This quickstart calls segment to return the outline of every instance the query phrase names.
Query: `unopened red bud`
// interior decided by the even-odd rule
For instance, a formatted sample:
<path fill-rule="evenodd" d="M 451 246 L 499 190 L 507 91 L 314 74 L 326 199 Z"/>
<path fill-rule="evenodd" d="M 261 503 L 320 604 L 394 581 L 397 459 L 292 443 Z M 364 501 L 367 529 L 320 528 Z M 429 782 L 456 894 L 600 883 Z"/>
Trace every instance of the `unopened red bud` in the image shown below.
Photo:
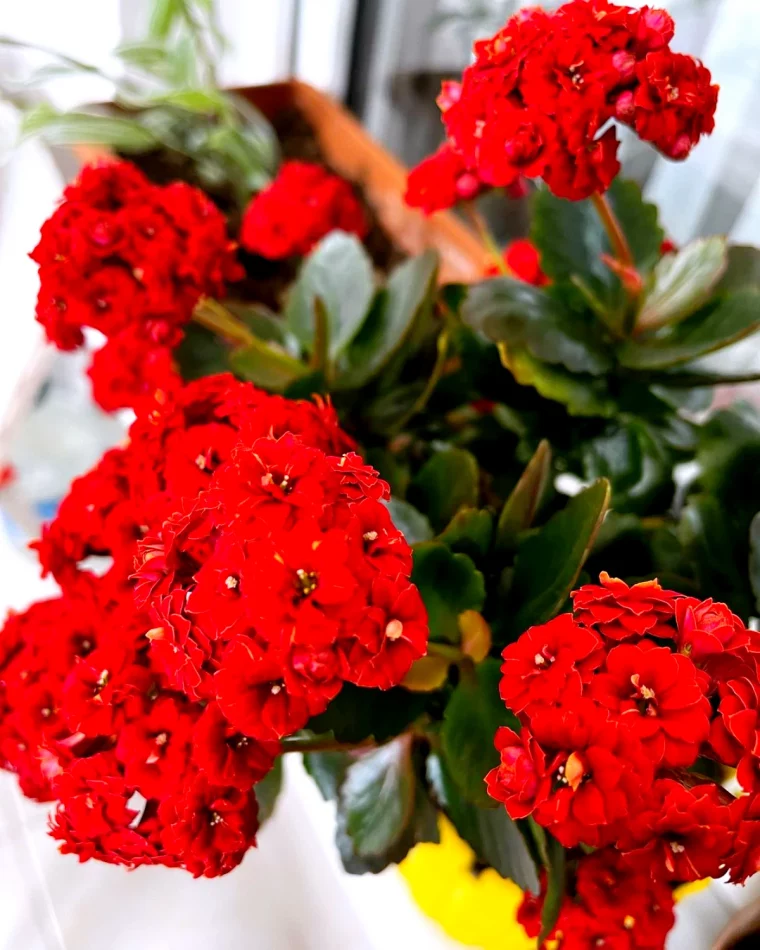
<path fill-rule="evenodd" d="M 632 91 L 626 89 L 617 99 L 615 105 L 616 117 L 620 120 L 626 122 L 632 120 L 635 112 L 634 95 Z"/>
<path fill-rule="evenodd" d="M 466 172 L 457 179 L 455 189 L 459 198 L 463 200 L 470 200 L 476 196 L 482 188 L 478 177 L 470 172 Z"/>
<path fill-rule="evenodd" d="M 614 67 L 619 74 L 622 82 L 627 82 L 633 78 L 635 71 L 636 59 L 631 53 L 624 50 L 620 50 L 613 54 L 612 61 Z"/>

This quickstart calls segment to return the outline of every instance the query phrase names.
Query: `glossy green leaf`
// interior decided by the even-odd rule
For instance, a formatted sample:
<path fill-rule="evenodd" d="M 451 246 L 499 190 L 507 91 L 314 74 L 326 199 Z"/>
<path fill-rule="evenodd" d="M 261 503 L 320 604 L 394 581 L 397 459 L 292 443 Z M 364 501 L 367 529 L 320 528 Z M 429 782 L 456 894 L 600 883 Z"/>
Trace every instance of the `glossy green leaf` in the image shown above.
<path fill-rule="evenodd" d="M 470 557 L 465 554 L 452 552 L 443 544 L 437 541 L 419 544 L 415 547 L 412 580 L 419 590 L 428 612 L 431 639 L 458 643 L 460 636 L 458 617 L 465 610 L 481 610 L 485 601 L 485 582 L 482 573 L 478 571 Z"/>
<path fill-rule="evenodd" d="M 372 263 L 361 241 L 356 236 L 335 230 L 324 238 L 315 250 L 310 253 L 289 293 L 285 313 L 286 325 L 309 353 L 314 346 L 315 300 L 321 300 L 326 310 L 329 328 L 329 352 L 332 359 L 345 349 L 357 333 L 366 317 L 375 293 Z"/>
<path fill-rule="evenodd" d="M 514 881 L 520 888 L 536 893 L 540 890 L 536 866 L 517 823 L 512 820 L 503 807 L 479 807 L 464 799 L 447 769 L 443 757 L 433 753 L 427 759 L 426 772 L 439 804 L 453 824 L 461 838 L 471 846 L 478 862 L 494 869 L 503 877 Z"/>
<path fill-rule="evenodd" d="M 542 440 L 501 511 L 497 525 L 496 534 L 497 551 L 512 551 L 516 546 L 519 535 L 531 526 L 549 481 L 552 461 L 551 448 L 548 440 Z"/>
<path fill-rule="evenodd" d="M 591 201 L 569 201 L 558 198 L 544 187 L 534 194 L 531 239 L 540 251 L 542 268 L 555 282 L 568 284 L 576 275 L 606 307 L 616 308 L 625 297 L 619 278 L 603 263 L 601 255 L 613 253 L 607 235 Z M 660 257 L 660 248 L 664 234 L 658 223 L 656 206 L 643 201 L 640 189 L 634 182 L 616 179 L 606 196 L 625 234 L 637 267 L 645 274 Z"/>
<path fill-rule="evenodd" d="M 280 755 L 275 761 L 273 769 L 259 782 L 255 786 L 255 794 L 259 809 L 258 816 L 260 825 L 271 817 L 282 788 L 283 774 L 282 759 Z"/>
<path fill-rule="evenodd" d="M 477 558 L 486 556 L 490 548 L 493 532 L 493 516 L 489 511 L 472 508 L 462 508 L 455 515 L 437 539 L 454 551 L 461 551 Z"/>
<path fill-rule="evenodd" d="M 337 697 L 333 699 L 325 712 L 312 718 L 307 727 L 317 735 L 331 733 L 340 743 L 355 744 L 372 737 L 380 744 L 401 733 L 424 712 L 427 700 L 424 695 L 411 693 L 402 688 L 394 688 L 385 691 L 364 689 L 346 683 Z"/>
<path fill-rule="evenodd" d="M 317 786 L 323 798 L 328 801 L 335 800 L 348 768 L 354 760 L 355 756 L 342 751 L 304 752 L 303 759 L 304 767 Z"/>
<path fill-rule="evenodd" d="M 21 125 L 22 139 L 41 133 L 49 143 L 56 145 L 89 144 L 100 144 L 125 152 L 145 152 L 157 147 L 158 141 L 151 132 L 135 120 L 78 112 L 60 113 L 48 105 L 40 105 L 26 114 Z"/>
<path fill-rule="evenodd" d="M 410 498 L 429 518 L 434 528 L 442 530 L 463 506 L 473 507 L 477 505 L 479 494 L 479 471 L 477 462 L 474 456 L 466 450 L 454 448 L 435 453 L 424 465 L 413 480 L 410 489 Z"/>
<path fill-rule="evenodd" d="M 349 766 L 339 792 L 339 810 L 345 817 L 345 830 L 352 841 L 354 851 L 359 858 L 379 857 L 390 851 L 403 833 L 413 813 L 415 793 L 415 782 L 411 752 L 411 740 L 409 736 L 403 736 L 363 755 Z"/>
<path fill-rule="evenodd" d="M 715 236 L 697 239 L 674 253 L 665 255 L 656 266 L 636 319 L 636 329 L 647 331 L 670 325 L 675 325 L 694 313 L 709 300 L 716 285 L 728 266 L 727 243 L 724 237 Z"/>
<path fill-rule="evenodd" d="M 573 374 L 561 367 L 550 365 L 537 360 L 525 349 L 500 347 L 502 362 L 519 384 L 535 388 L 538 393 L 545 398 L 565 405 L 569 414 L 575 416 L 590 416 L 611 417 L 617 413 L 617 405 L 607 394 L 605 381 L 583 374 Z"/>
<path fill-rule="evenodd" d="M 282 392 L 295 381 L 308 374 L 308 367 L 279 348 L 255 338 L 251 343 L 234 350 L 230 357 L 230 363 L 234 371 L 243 378 L 263 388 L 276 392 Z"/>
<path fill-rule="evenodd" d="M 618 357 L 621 364 L 632 369 L 643 370 L 660 369 L 688 362 L 728 346 L 746 337 L 760 329 L 760 290 L 746 289 L 727 296 L 715 306 L 696 314 L 680 324 L 667 336 L 650 340 L 630 340 L 619 349 Z"/>
<path fill-rule="evenodd" d="M 436 285 L 439 258 L 434 252 L 428 251 L 418 257 L 413 258 L 396 267 L 391 274 L 384 289 L 378 294 L 364 323 L 347 351 L 345 370 L 338 381 L 341 388 L 353 388 L 362 386 L 375 376 L 398 352 L 412 333 L 416 324 L 425 311 L 431 308 Z"/>
<path fill-rule="evenodd" d="M 466 323 L 479 330 L 496 343 L 504 343 L 509 347 L 525 348 L 536 358 L 548 363 L 563 365 L 572 372 L 600 373 L 612 367 L 610 357 L 598 346 L 598 336 L 583 332 L 578 316 L 565 309 L 560 302 L 541 289 L 508 277 L 498 277 L 473 285 L 462 308 L 462 316 Z"/>
<path fill-rule="evenodd" d="M 600 479 L 570 500 L 564 509 L 557 513 L 540 529 L 525 539 L 518 548 L 511 594 L 508 606 L 509 629 L 517 636 L 531 626 L 548 621 L 563 607 L 591 550 L 609 505 L 610 487 L 607 479 Z"/>
<path fill-rule="evenodd" d="M 409 503 L 397 498 L 392 497 L 386 504 L 394 524 L 402 533 L 407 541 L 411 545 L 424 541 L 432 540 L 433 530 L 427 517 Z"/>
<path fill-rule="evenodd" d="M 441 737 L 442 748 L 446 766 L 462 796 L 469 802 L 484 807 L 496 807 L 496 803 L 488 796 L 484 779 L 487 773 L 499 763 L 499 756 L 493 745 L 496 730 L 503 725 L 516 726 L 516 719 L 506 709 L 499 695 L 500 661 L 490 658 L 475 667 L 463 670 L 460 680 L 445 709 Z"/>

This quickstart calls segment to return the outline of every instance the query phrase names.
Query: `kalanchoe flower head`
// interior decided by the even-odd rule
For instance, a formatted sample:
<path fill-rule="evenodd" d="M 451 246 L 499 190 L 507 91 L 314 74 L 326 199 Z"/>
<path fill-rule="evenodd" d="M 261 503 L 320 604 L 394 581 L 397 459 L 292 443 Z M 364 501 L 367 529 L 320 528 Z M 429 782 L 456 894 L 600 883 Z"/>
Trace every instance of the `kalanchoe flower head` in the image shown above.
<path fill-rule="evenodd" d="M 318 242 L 332 230 L 341 230 L 363 238 L 370 228 L 364 211 L 348 182 L 317 164 L 301 161 L 286 161 L 280 168 L 274 181 L 253 198 L 245 212 L 240 237 L 242 246 L 250 252 L 272 260 L 277 260 L 297 255 L 307 255 Z"/>
<path fill-rule="evenodd" d="M 201 295 L 222 296 L 228 283 L 243 276 L 222 214 L 203 192 L 179 181 L 164 187 L 152 184 L 137 168 L 126 161 L 85 167 L 77 181 L 66 189 L 60 206 L 43 226 L 39 243 L 31 255 L 39 267 L 41 283 L 36 316 L 51 341 L 66 351 L 84 343 L 83 328 L 90 327 L 107 336 L 106 346 L 99 352 L 91 370 L 95 400 L 108 411 L 125 406 L 135 408 L 154 393 L 174 388 L 179 382 L 171 361 L 171 350 L 182 338 L 182 329 Z"/>
<path fill-rule="evenodd" d="M 606 127 L 612 118 L 628 126 L 670 158 L 684 159 L 703 135 L 712 132 L 718 91 L 706 67 L 691 57 L 669 50 L 675 26 L 666 11 L 645 7 L 639 10 L 601 0 L 571 0 L 551 13 L 538 8 L 518 11 L 493 37 L 475 42 L 475 60 L 464 72 L 461 84 L 447 82 L 438 100 L 448 139 L 443 149 L 452 168 L 458 157 L 461 170 L 496 187 L 509 186 L 519 174 L 542 178 L 556 195 L 575 200 L 605 191 L 618 171 L 616 129 Z M 412 195 L 441 194 L 439 161 L 427 159 L 411 173 Z M 457 197 L 450 186 L 446 196 L 447 206 Z"/>
<path fill-rule="evenodd" d="M 460 201 L 472 200 L 484 189 L 484 185 L 474 173 L 469 171 L 460 154 L 454 150 L 449 143 L 445 143 L 438 151 L 418 165 L 409 176 L 405 198 L 406 203 L 412 207 L 419 207 L 427 214 L 450 208 Z"/>
<path fill-rule="evenodd" d="M 675 633 L 673 625 L 675 593 L 662 589 L 657 581 L 642 582 L 629 587 L 626 583 L 603 572 L 600 576 L 600 585 L 585 585 L 573 593 L 574 615 L 579 622 L 601 634 L 604 638 L 615 641 L 636 640 L 643 636 L 667 639 L 672 639 Z"/>
<path fill-rule="evenodd" d="M 383 503 L 390 489 L 355 451 L 328 401 L 289 401 L 222 374 L 172 389 L 162 399 L 141 407 L 126 445 L 108 452 L 92 471 L 78 479 L 36 548 L 44 567 L 61 585 L 62 595 L 9 618 L 0 636 L 0 763 L 17 774 L 24 792 L 41 800 L 58 799 L 51 831 L 66 851 L 132 867 L 145 863 L 181 866 L 196 875 L 212 876 L 232 870 L 255 841 L 257 822 L 254 786 L 270 771 L 280 750 L 280 740 L 326 709 L 347 681 L 376 689 L 397 686 L 427 646 L 427 613 L 411 580 L 412 552 Z M 97 575 L 86 566 L 93 554 L 106 564 Z"/>

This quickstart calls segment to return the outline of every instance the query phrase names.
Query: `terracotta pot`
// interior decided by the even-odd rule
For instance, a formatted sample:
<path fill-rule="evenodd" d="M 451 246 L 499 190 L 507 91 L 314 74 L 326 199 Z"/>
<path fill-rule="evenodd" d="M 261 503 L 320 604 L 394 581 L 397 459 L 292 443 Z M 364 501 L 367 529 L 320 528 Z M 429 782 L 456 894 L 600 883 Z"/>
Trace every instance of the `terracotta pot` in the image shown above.
<path fill-rule="evenodd" d="M 410 254 L 417 254 L 428 248 L 435 248 L 441 256 L 441 282 L 470 282 L 481 276 L 488 263 L 487 253 L 478 239 L 451 214 L 439 213 L 429 218 L 404 204 L 407 170 L 381 146 L 370 137 L 354 117 L 342 106 L 326 94 L 297 80 L 237 90 L 270 118 L 282 110 L 296 108 L 313 128 L 326 159 L 336 171 L 362 188 L 383 227 L 397 245 Z M 80 146 L 74 149 L 80 160 L 88 162 L 110 157 L 108 150 L 98 146 Z"/>

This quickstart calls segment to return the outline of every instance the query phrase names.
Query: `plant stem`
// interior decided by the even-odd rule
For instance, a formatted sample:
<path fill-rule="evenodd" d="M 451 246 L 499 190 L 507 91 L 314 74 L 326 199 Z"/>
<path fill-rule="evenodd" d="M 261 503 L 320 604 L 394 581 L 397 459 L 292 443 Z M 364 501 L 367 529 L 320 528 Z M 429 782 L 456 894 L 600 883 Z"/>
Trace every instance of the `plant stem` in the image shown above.
<path fill-rule="evenodd" d="M 245 325 L 219 302 L 209 297 L 202 297 L 195 306 L 192 317 L 193 321 L 232 342 L 247 345 L 251 345 L 254 341 L 255 337 Z"/>
<path fill-rule="evenodd" d="M 614 255 L 620 263 L 628 267 L 636 267 L 628 242 L 621 226 L 606 196 L 595 192 L 590 198 L 598 214 L 609 240 Z"/>
<path fill-rule="evenodd" d="M 281 740 L 282 753 L 303 752 L 342 751 L 348 752 L 359 749 L 375 747 L 376 743 L 370 738 L 354 744 L 341 743 L 329 736 L 321 736 L 307 737 L 291 736 Z"/>
<path fill-rule="evenodd" d="M 437 352 L 436 361 L 430 375 L 422 392 L 410 409 L 398 419 L 391 432 L 398 433 L 406 426 L 413 417 L 423 410 L 435 389 L 441 377 L 447 359 L 449 343 L 449 330 L 442 330 L 437 339 Z"/>
<path fill-rule="evenodd" d="M 495 240 L 482 214 L 478 211 L 473 202 L 465 202 L 463 205 L 465 212 L 475 228 L 480 238 L 492 257 L 493 262 L 501 274 L 512 277 L 512 273 L 504 260 L 502 252 Z"/>

